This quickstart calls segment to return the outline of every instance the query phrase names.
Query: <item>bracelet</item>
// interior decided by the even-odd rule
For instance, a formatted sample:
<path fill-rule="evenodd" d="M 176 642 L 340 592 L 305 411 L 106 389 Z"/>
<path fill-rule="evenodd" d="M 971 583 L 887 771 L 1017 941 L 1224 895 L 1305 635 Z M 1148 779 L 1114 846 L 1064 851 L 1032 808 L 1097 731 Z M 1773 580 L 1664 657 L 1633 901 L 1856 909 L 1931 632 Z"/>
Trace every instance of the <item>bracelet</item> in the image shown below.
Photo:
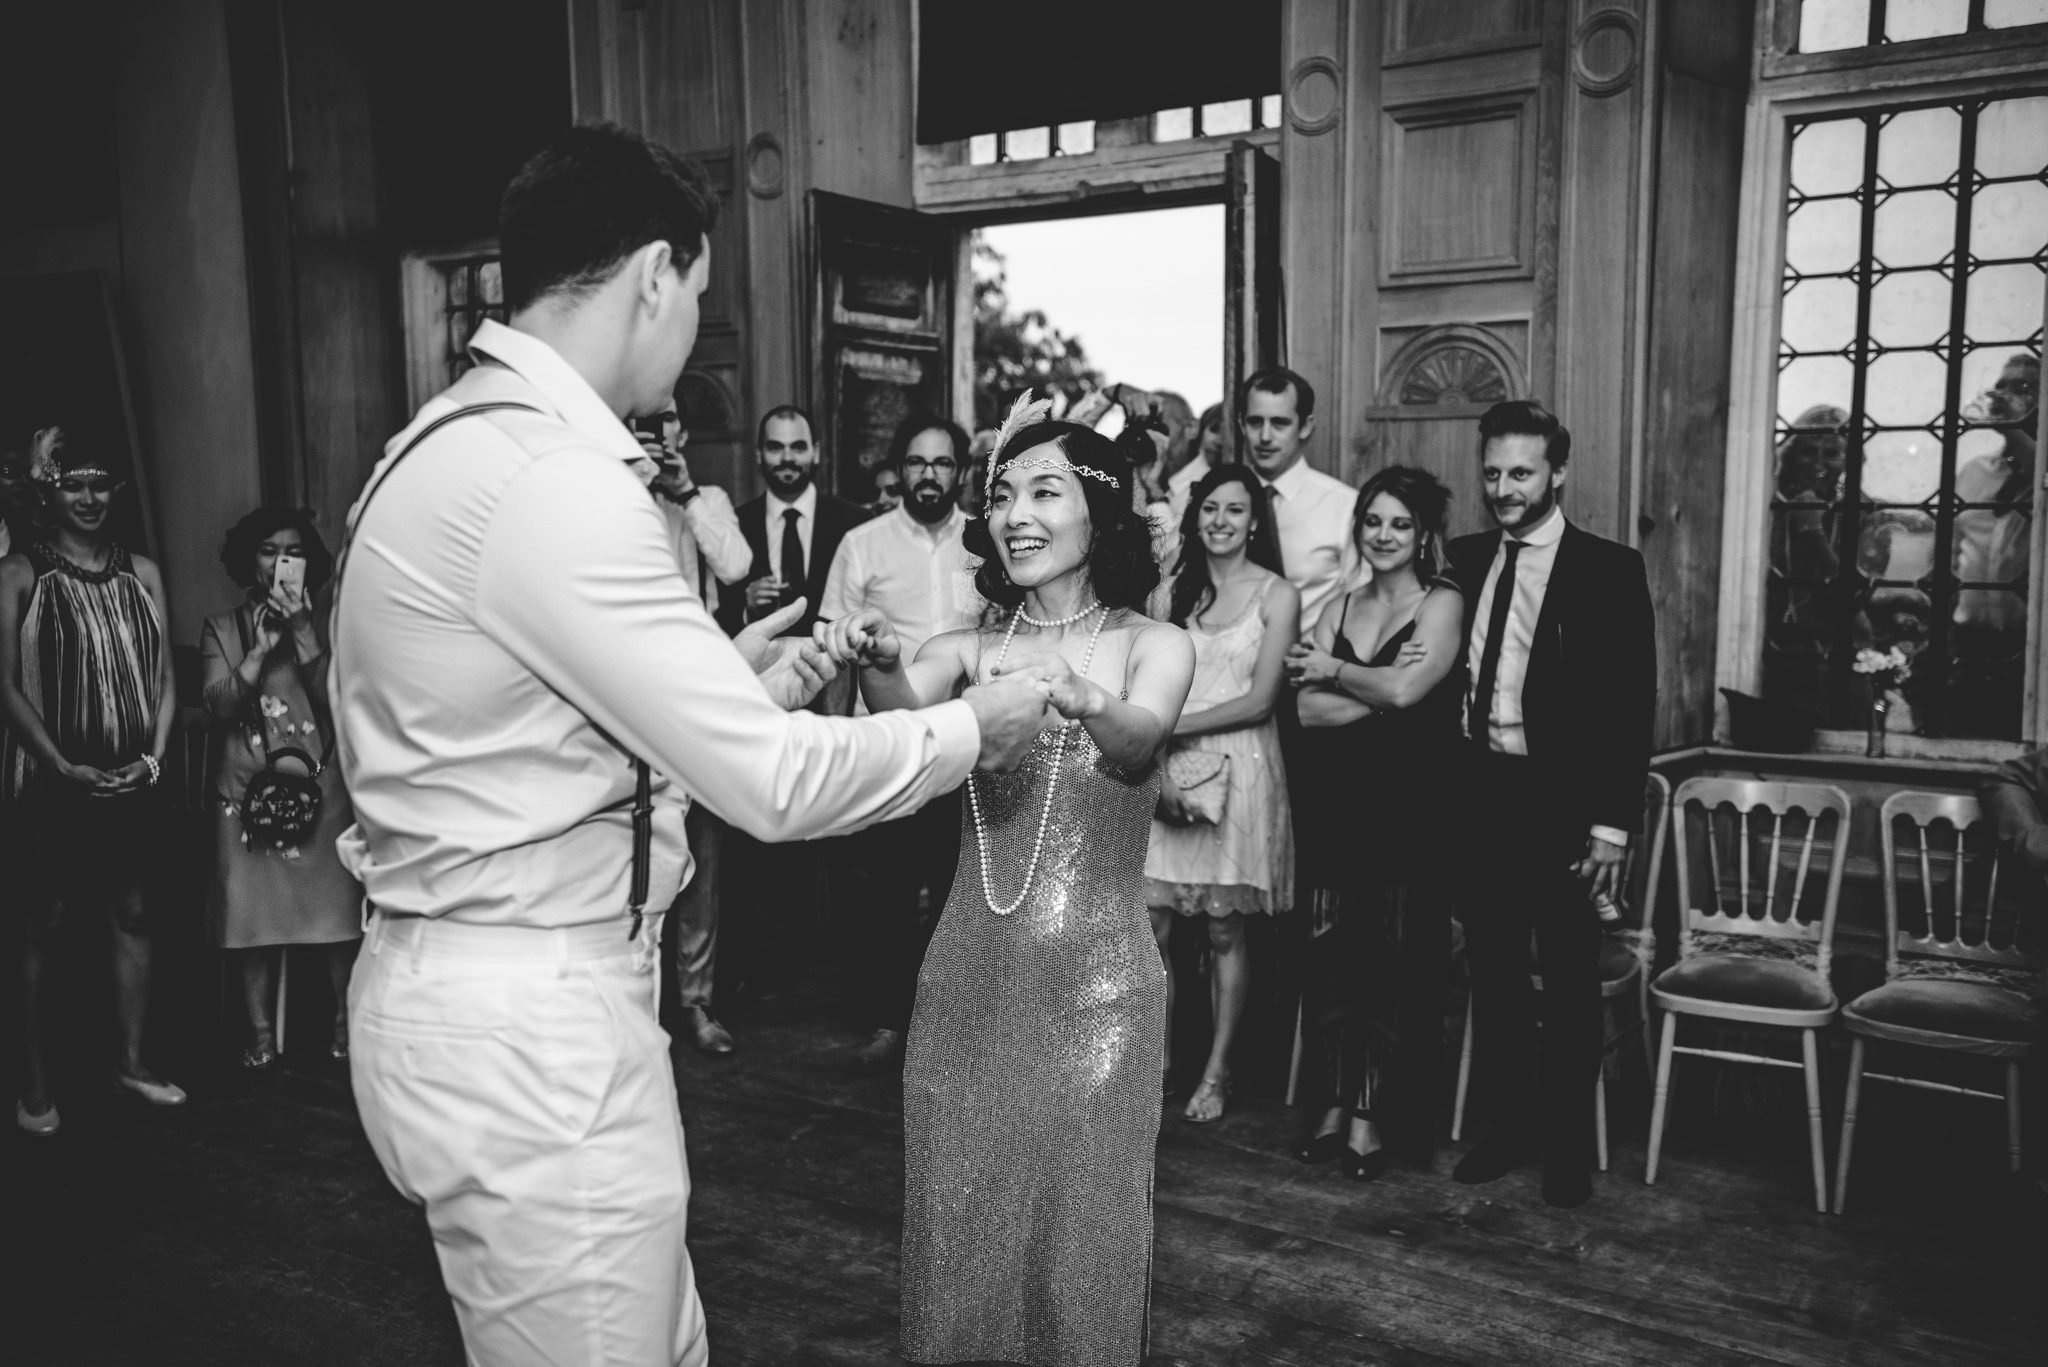
<path fill-rule="evenodd" d="M 141 758 L 149 770 L 148 786 L 157 786 L 161 778 L 162 770 L 161 762 L 152 754 L 145 753 Z"/>

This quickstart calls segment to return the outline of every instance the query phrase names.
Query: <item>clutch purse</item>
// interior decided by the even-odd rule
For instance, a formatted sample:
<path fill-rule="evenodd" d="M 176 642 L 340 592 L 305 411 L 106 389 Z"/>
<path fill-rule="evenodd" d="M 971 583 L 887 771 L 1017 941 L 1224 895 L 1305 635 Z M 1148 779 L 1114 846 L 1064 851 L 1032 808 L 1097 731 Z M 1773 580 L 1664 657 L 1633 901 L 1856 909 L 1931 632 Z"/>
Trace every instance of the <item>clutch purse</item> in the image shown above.
<path fill-rule="evenodd" d="M 1165 761 L 1166 774 L 1181 793 L 1186 806 L 1195 820 L 1212 825 L 1221 821 L 1228 792 L 1229 757 L 1222 753 L 1188 748 L 1171 751 Z"/>

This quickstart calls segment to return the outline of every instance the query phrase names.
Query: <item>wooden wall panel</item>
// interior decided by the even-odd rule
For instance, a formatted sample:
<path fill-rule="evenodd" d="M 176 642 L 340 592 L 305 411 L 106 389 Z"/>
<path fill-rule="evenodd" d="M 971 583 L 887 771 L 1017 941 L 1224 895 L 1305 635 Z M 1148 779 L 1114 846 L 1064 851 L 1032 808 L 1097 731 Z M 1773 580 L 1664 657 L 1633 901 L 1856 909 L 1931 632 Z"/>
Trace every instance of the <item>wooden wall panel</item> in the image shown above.
<path fill-rule="evenodd" d="M 1388 60 L 1394 61 L 1496 43 L 1534 34 L 1537 18 L 1538 0 L 1389 0 L 1385 5 Z"/>
<path fill-rule="evenodd" d="M 806 72 L 805 102 L 810 180 L 808 187 L 907 208 L 913 205 L 912 163 L 914 143 L 912 21 L 912 0 L 816 0 L 804 10 L 800 33 Z"/>
<path fill-rule="evenodd" d="M 1376 55 L 1379 29 L 1376 8 L 1355 0 L 1345 4 L 1290 2 L 1285 9 L 1283 52 L 1288 67 L 1282 83 L 1284 120 L 1280 152 L 1282 191 L 1283 354 L 1288 365 L 1306 377 L 1318 392 L 1317 430 L 1306 455 L 1314 466 L 1347 478 L 1357 462 L 1355 416 L 1369 393 L 1356 383 L 1352 343 L 1361 328 L 1371 329 L 1372 297 L 1346 287 L 1357 248 L 1353 217 L 1372 218 L 1370 207 L 1360 214 L 1353 186 L 1360 183 L 1354 157 L 1378 164 L 1377 139 L 1352 135 L 1364 110 L 1376 107 L 1377 61 L 1360 65 L 1356 50 L 1361 41 Z"/>
<path fill-rule="evenodd" d="M 1529 275 L 1535 180 L 1535 144 L 1530 92 L 1505 99 L 1489 98 L 1389 111 L 1383 117 L 1385 156 L 1382 173 L 1383 274 L 1385 283 L 1420 283 L 1429 279 Z"/>

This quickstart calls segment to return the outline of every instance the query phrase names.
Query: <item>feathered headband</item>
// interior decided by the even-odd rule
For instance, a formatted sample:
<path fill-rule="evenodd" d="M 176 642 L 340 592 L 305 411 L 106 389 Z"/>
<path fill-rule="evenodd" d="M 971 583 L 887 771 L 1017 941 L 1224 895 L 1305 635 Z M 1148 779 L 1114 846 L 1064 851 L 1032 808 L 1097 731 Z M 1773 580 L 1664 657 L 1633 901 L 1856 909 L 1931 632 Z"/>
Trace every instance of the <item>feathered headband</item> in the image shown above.
<path fill-rule="evenodd" d="M 74 478 L 111 478 L 113 472 L 99 465 L 87 465 L 66 469 L 60 458 L 68 443 L 63 428 L 52 426 L 37 431 L 32 442 L 29 472 L 30 479 L 41 484 L 53 486 L 66 476 Z"/>
<path fill-rule="evenodd" d="M 993 485 L 1000 471 L 1006 469 L 1047 469 L 1068 470 L 1079 476 L 1094 479 L 1114 487 L 1121 487 L 1121 482 L 1114 476 L 1092 466 L 1074 463 L 1061 453 L 1033 457 L 1029 459 L 1001 459 L 1001 455 L 1013 438 L 1027 428 L 1050 417 L 1051 399 L 1033 399 L 1031 389 L 1026 389 L 1016 400 L 998 432 L 996 442 L 990 458 L 989 485 Z"/>

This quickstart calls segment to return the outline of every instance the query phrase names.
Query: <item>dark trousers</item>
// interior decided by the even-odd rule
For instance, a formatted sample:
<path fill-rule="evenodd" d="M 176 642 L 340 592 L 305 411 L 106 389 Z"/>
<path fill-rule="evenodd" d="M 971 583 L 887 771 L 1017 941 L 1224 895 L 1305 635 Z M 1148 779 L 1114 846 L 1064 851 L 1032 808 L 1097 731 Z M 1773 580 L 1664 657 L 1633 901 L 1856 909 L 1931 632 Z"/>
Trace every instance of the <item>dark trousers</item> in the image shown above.
<path fill-rule="evenodd" d="M 1594 1092 L 1602 1045 L 1602 1009 L 1598 964 L 1600 924 L 1572 867 L 1584 854 L 1588 828 L 1558 808 L 1559 783 L 1535 760 L 1483 751 L 1467 757 L 1471 775 L 1460 807 L 1463 850 L 1455 863 L 1462 873 L 1459 907 L 1465 927 L 1474 1005 L 1472 1102 L 1481 1140 L 1540 1147 L 1546 1168 L 1587 1170 L 1592 1166 Z M 1540 994 L 1531 983 L 1532 969 L 1543 977 Z"/>
<path fill-rule="evenodd" d="M 919 969 L 938 917 L 949 894 L 959 854 L 962 795 L 958 789 L 938 797 L 910 815 L 877 825 L 855 838 L 861 877 L 846 931 L 853 977 L 850 996 L 865 1028 L 907 1031 L 911 1018 Z"/>

